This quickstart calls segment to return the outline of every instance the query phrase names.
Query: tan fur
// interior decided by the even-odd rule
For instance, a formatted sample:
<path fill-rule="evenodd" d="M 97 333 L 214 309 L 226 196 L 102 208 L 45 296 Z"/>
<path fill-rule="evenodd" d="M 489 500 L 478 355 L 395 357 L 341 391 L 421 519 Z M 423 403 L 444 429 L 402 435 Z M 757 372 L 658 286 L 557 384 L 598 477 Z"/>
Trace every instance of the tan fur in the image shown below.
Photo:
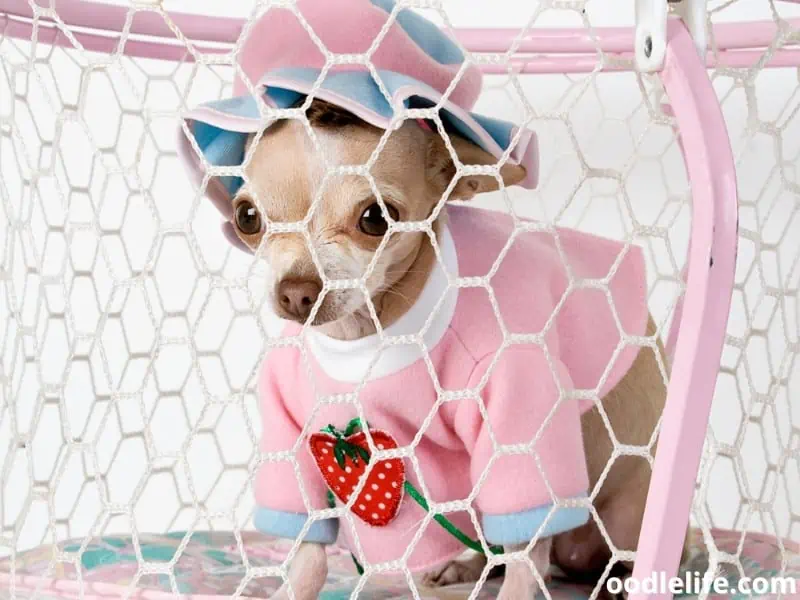
<path fill-rule="evenodd" d="M 651 456 L 655 453 L 654 438 L 666 397 L 663 368 L 668 364 L 660 342 L 656 351 L 650 348 L 642 348 L 629 372 L 601 402 L 619 444 L 650 448 Z M 638 543 L 638 534 L 644 513 L 651 472 L 650 466 L 646 458 L 635 456 L 620 456 L 613 463 L 600 486 L 594 499 L 594 504 L 614 546 L 621 551 L 634 551 Z M 557 536 L 554 542 L 554 559 L 563 570 L 600 573 L 605 567 L 611 553 L 596 524 L 591 522 L 582 528 Z M 598 408 L 583 415 L 582 422 L 590 482 L 594 488 L 605 471 L 613 450 L 613 443 Z M 652 320 L 648 323 L 647 336 L 656 336 L 656 328 Z"/>
<path fill-rule="evenodd" d="M 315 600 L 319 595 L 326 580 L 328 571 L 327 562 L 327 555 L 324 547 L 318 544 L 310 543 L 301 543 L 289 568 L 287 582 L 270 599 L 275 600 Z"/>
<path fill-rule="evenodd" d="M 370 299 L 384 328 L 397 319 L 415 302 L 434 264 L 435 256 L 427 234 L 420 232 L 391 235 L 377 261 L 374 255 L 382 240 L 363 234 L 356 225 L 365 208 L 376 200 L 367 177 L 355 173 L 325 177 L 326 167 L 368 165 L 385 133 L 316 102 L 309 113 L 312 133 L 299 121 L 290 121 L 273 127 L 253 142 L 245 171 L 247 183 L 233 201 L 256 203 L 269 224 L 306 220 L 315 197 L 321 200 L 308 220 L 308 232 L 325 275 L 330 279 L 360 279 L 370 264 L 375 263 L 367 284 Z M 408 121 L 390 134 L 369 172 L 384 202 L 396 207 L 401 222 L 426 220 L 440 203 L 457 169 L 442 138 Z M 612 427 L 620 443 L 648 446 L 663 408 L 666 387 L 654 352 L 645 347 L 626 376 L 602 402 Z M 614 463 L 594 502 L 617 549 L 635 550 L 651 471 L 643 458 L 621 457 Z M 564 569 L 581 574 L 606 564 L 608 552 L 596 526 L 592 525 L 538 543 L 529 554 L 541 573 L 549 571 L 549 555 Z M 298 233 L 241 234 L 240 238 L 270 263 L 273 288 L 288 278 L 322 279 L 303 237 Z M 317 313 L 312 325 L 339 339 L 357 339 L 376 331 L 364 297 L 358 290 L 335 290 L 317 299 Z M 583 426 L 589 475 L 593 485 L 600 479 L 614 447 L 596 408 L 584 415 Z M 319 567 L 319 553 L 304 546 L 293 564 L 292 579 L 313 578 L 302 585 L 305 593 L 315 594 L 324 573 Z M 501 183 L 493 176 L 474 174 L 460 178 L 450 189 L 449 199 L 466 200 L 479 193 L 495 190 Z M 501 598 L 519 597 L 521 588 L 535 593 L 536 582 L 525 562 L 508 569 Z M 440 585 L 464 578 L 476 579 L 486 563 L 474 558 L 463 568 L 452 564 L 426 578 L 427 584 Z M 492 156 L 463 139 L 451 138 L 459 161 L 470 166 L 494 164 Z M 518 183 L 526 176 L 523 168 L 507 164 L 499 172 L 505 186 Z M 652 322 L 647 335 L 656 334 Z"/>
<path fill-rule="evenodd" d="M 536 597 L 541 589 L 542 583 L 546 584 L 550 577 L 551 568 L 550 557 L 552 538 L 539 540 L 528 553 L 527 560 L 515 560 L 507 563 L 505 567 L 505 580 L 496 600 L 517 600 Z M 507 547 L 506 552 L 514 552 L 526 550 L 528 545 Z"/>

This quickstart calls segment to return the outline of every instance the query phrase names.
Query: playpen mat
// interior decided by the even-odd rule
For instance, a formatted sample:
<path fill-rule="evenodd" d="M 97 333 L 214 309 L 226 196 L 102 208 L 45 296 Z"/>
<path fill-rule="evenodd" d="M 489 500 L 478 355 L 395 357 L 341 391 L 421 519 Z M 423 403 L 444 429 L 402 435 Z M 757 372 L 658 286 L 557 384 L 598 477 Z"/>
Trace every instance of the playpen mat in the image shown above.
<path fill-rule="evenodd" d="M 138 552 L 130 536 L 107 536 L 92 541 L 82 553 L 80 571 L 68 562 L 53 562 L 54 550 L 53 546 L 42 546 L 16 555 L 16 573 L 11 576 L 9 559 L 0 562 L 0 597 L 37 598 L 44 600 L 83 598 L 90 600 L 105 598 L 165 599 L 172 596 L 175 588 L 182 596 L 192 595 L 192 600 L 209 600 L 238 593 L 245 598 L 266 598 L 280 586 L 277 578 L 253 580 L 243 586 L 242 581 L 246 571 L 236 538 L 231 532 L 195 532 L 188 541 L 186 534 L 177 532 L 164 535 L 140 535 Z M 775 577 L 781 572 L 781 551 L 774 538 L 758 534 L 747 534 L 741 552 L 744 575 L 750 577 Z M 349 554 L 331 547 L 328 581 L 320 600 L 340 600 L 349 598 L 360 582 Z M 287 542 L 268 538 L 252 532 L 242 532 L 242 546 L 250 566 L 257 567 L 279 565 L 291 546 Z M 395 575 L 372 575 L 357 597 L 375 600 L 410 598 L 412 594 L 404 579 Z M 474 585 L 463 584 L 439 589 L 418 588 L 421 597 L 427 600 L 454 600 L 468 597 Z M 583 599 L 588 597 L 590 588 L 556 580 L 548 587 L 554 600 Z M 691 571 L 705 572 L 707 556 L 701 537 L 695 534 L 687 567 Z M 714 538 L 721 551 L 735 554 L 741 541 L 741 533 L 714 530 Z M 786 574 L 800 579 L 800 549 L 794 545 L 790 550 Z M 501 579 L 486 581 L 477 599 L 496 598 Z M 184 543 L 185 545 L 172 569 L 174 580 L 157 564 L 171 561 Z M 61 551 L 75 554 L 80 548 L 80 540 L 59 543 Z M 739 579 L 740 573 L 731 566 L 725 574 L 732 585 Z M 140 572 L 138 555 L 159 573 Z"/>

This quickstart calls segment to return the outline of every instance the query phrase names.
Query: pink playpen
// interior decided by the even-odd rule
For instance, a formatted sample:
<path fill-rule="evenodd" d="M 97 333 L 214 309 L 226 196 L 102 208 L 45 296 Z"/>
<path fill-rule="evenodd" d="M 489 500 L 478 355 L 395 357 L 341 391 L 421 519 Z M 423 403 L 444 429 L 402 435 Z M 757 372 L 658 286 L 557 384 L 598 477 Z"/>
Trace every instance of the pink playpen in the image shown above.
<path fill-rule="evenodd" d="M 258 266 L 221 242 L 215 215 L 178 171 L 174 125 L 191 106 L 229 94 L 245 24 L 273 4 L 265 1 L 231 16 L 173 11 L 169 3 L 103 4 L 78 0 L 0 0 L 0 464 L 0 595 L 11 598 L 183 597 L 268 597 L 280 582 L 292 544 L 263 538 L 253 531 L 249 481 L 260 456 L 252 360 L 280 342 L 269 333 L 263 302 L 248 281 Z M 642 581 L 651 573 L 677 574 L 686 523 L 693 525 L 687 570 L 723 577 L 735 585 L 747 578 L 784 578 L 785 590 L 756 590 L 762 597 L 792 597 L 788 580 L 800 577 L 800 302 L 800 209 L 800 6 L 776 0 L 672 3 L 668 18 L 666 2 L 638 2 L 638 16 L 615 24 L 599 0 L 591 0 L 494 10 L 470 9 L 450 2 L 400 2 L 398 9 L 419 10 L 446 28 L 485 74 L 482 112 L 526 122 L 540 136 L 540 186 L 534 191 L 505 190 L 482 202 L 548 223 L 599 232 L 643 247 L 648 265 L 648 301 L 670 358 L 661 367 L 669 389 L 656 452 L 620 446 L 617 453 L 646 456 L 654 471 L 639 545 L 634 554 L 614 549 L 614 561 L 636 559 L 633 578 Z M 369 570 L 361 578 L 346 555 L 334 549 L 325 597 L 493 598 L 496 580 L 431 590 L 411 578 Z M 598 596 L 604 587 L 554 580 L 546 594 L 555 598 Z M 640 589 L 631 598 L 668 597 L 668 590 Z M 656 338 L 628 340 L 652 351 Z"/>

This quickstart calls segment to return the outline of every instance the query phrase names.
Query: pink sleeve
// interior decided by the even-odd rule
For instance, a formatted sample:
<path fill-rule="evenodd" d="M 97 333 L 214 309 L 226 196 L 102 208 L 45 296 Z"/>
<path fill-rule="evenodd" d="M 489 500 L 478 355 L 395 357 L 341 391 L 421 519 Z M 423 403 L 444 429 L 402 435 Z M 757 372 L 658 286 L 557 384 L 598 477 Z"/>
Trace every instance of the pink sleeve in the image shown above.
<path fill-rule="evenodd" d="M 261 531 L 278 537 L 295 538 L 302 532 L 309 510 L 327 509 L 327 488 L 314 463 L 305 439 L 298 441 L 302 432 L 301 423 L 286 405 L 277 372 L 292 373 L 292 369 L 283 369 L 282 359 L 277 357 L 274 353 L 263 365 L 259 386 L 259 397 L 262 427 L 260 448 L 262 462 L 257 473 L 254 486 L 257 506 L 255 525 Z M 330 543 L 336 539 L 337 526 L 334 519 L 314 521 L 304 537 L 305 541 Z M 308 504 L 304 501 L 300 483 L 306 494 Z"/>
<path fill-rule="evenodd" d="M 499 544 L 522 543 L 531 539 L 544 523 L 543 535 L 552 535 L 584 524 L 589 516 L 586 500 L 588 486 L 578 402 L 567 398 L 559 402 L 559 384 L 569 390 L 570 381 L 565 368 L 556 360 L 551 368 L 543 351 L 536 346 L 515 346 L 506 348 L 492 367 L 495 356 L 486 357 L 476 365 L 469 382 L 471 389 L 485 384 L 480 394 L 488 419 L 484 420 L 477 401 L 464 401 L 455 418 L 458 433 L 472 451 L 471 476 L 474 485 L 481 484 L 476 497 L 476 507 L 482 516 L 484 534 L 488 542 Z M 491 438 L 499 445 L 529 444 L 536 439 L 532 451 L 516 447 L 511 454 L 498 454 L 494 462 L 495 446 Z M 585 506 L 558 510 L 550 514 L 554 500 L 576 500 Z M 552 373 L 554 369 L 558 378 L 558 384 Z"/>

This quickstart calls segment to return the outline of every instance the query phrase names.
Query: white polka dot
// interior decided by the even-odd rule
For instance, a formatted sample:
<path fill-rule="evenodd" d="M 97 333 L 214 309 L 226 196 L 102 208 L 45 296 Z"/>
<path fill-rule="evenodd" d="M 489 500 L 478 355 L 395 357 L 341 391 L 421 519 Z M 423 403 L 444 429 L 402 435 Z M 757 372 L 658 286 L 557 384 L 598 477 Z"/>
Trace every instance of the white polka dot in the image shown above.
<path fill-rule="evenodd" d="M 364 504 L 360 504 L 359 507 L 359 509 L 363 511 L 364 509 L 365 511 L 366 507 Z"/>
<path fill-rule="evenodd" d="M 383 503 L 379 503 L 378 507 L 380 508 L 378 509 L 384 510 L 386 507 L 387 506 Z"/>
<path fill-rule="evenodd" d="M 387 499 L 391 499 L 392 496 L 391 493 L 387 492 L 385 494 L 385 498 Z"/>
<path fill-rule="evenodd" d="M 380 487 L 376 484 L 372 484 L 371 486 L 372 490 L 377 491 L 379 488 Z"/>
<path fill-rule="evenodd" d="M 378 444 L 377 447 L 380 450 L 382 450 L 386 447 L 382 444 Z"/>
<path fill-rule="evenodd" d="M 345 470 L 347 474 L 348 473 L 351 473 L 352 471 L 351 467 L 347 466 Z"/>
<path fill-rule="evenodd" d="M 322 448 L 322 453 L 325 454 L 329 454 L 329 450 L 326 448 Z"/>
<path fill-rule="evenodd" d="M 390 469 L 392 468 L 391 463 L 387 462 L 385 463 L 385 467 L 386 469 Z"/>
<path fill-rule="evenodd" d="M 344 483 L 346 481 L 345 477 L 341 476 L 340 475 L 339 480 L 340 482 Z"/>
<path fill-rule="evenodd" d="M 392 486 L 393 488 L 397 488 L 398 486 L 397 482 L 392 482 Z"/>
<path fill-rule="evenodd" d="M 379 517 L 380 516 L 376 513 L 372 513 L 372 519 L 377 520 Z"/>
<path fill-rule="evenodd" d="M 365 496 L 365 500 L 370 501 L 372 500 L 372 496 L 370 494 L 366 494 Z"/>
<path fill-rule="evenodd" d="M 329 447 L 333 447 L 334 444 L 331 442 L 326 442 L 326 445 Z"/>
<path fill-rule="evenodd" d="M 327 468 L 328 472 L 332 473 L 334 472 L 334 468 L 331 466 L 330 466 Z"/>
<path fill-rule="evenodd" d="M 386 477 L 387 476 L 383 473 L 379 473 L 378 476 L 379 479 L 384 480 Z"/>

